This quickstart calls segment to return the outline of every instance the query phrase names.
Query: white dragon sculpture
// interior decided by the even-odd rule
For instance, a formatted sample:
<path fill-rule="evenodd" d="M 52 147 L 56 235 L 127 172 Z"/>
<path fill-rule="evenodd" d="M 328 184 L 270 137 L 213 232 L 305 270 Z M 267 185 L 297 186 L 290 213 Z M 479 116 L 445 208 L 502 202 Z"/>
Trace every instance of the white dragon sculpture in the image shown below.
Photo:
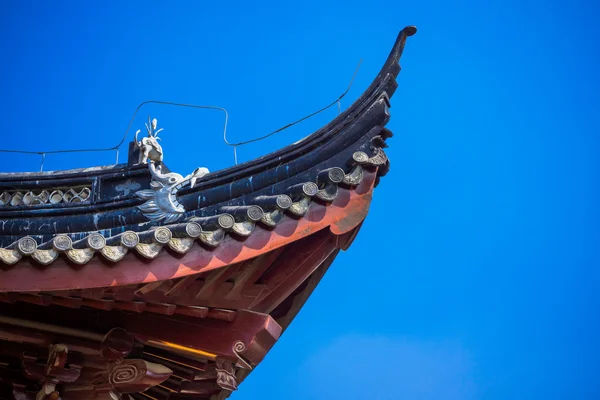
<path fill-rule="evenodd" d="M 162 148 L 158 143 L 158 134 L 162 129 L 156 130 L 158 120 L 154 119 L 145 125 L 149 135 L 138 142 L 137 138 L 140 130 L 136 131 L 136 146 L 140 148 L 140 156 L 139 163 L 147 164 L 153 179 L 150 183 L 151 189 L 137 191 L 136 195 L 146 202 L 137 207 L 147 218 L 153 221 L 162 221 L 167 224 L 174 222 L 182 218 L 186 210 L 177 200 L 177 192 L 188 184 L 193 188 L 197 180 L 209 173 L 208 169 L 203 167 L 197 168 L 190 174 L 185 177 L 177 173 L 162 170 L 166 168 L 163 163 L 163 153 Z"/>
<path fill-rule="evenodd" d="M 142 130 L 138 130 L 135 134 L 135 144 L 140 150 L 139 160 L 138 163 L 148 163 L 148 159 L 154 162 L 158 162 L 159 163 L 163 161 L 163 152 L 162 148 L 157 141 L 161 140 L 157 135 L 163 130 L 162 128 L 157 130 L 157 119 L 155 118 L 145 124 L 148 133 L 147 137 L 142 138 L 142 140 L 138 141 L 138 135 Z"/>

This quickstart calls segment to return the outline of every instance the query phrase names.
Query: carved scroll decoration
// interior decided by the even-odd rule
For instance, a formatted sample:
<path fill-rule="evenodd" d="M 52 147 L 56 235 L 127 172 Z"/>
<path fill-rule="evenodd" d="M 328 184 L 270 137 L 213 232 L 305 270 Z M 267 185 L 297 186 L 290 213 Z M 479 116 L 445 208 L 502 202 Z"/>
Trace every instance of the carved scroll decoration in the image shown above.
<path fill-rule="evenodd" d="M 246 350 L 246 346 L 245 345 L 242 341 L 239 341 L 234 344 L 232 349 L 233 349 L 234 354 L 238 357 L 237 365 L 238 365 L 243 368 L 251 370 L 253 369 L 251 365 L 244 359 L 240 353 L 244 352 Z"/>
<path fill-rule="evenodd" d="M 137 360 L 126 360 L 123 362 L 115 365 L 108 375 L 108 382 L 112 385 L 116 387 L 129 384 L 134 382 L 147 373 L 147 368 L 144 362 Z"/>
<path fill-rule="evenodd" d="M 172 370 L 160 364 L 153 363 L 139 359 L 127 359 L 115 364 L 108 374 L 108 382 L 116 389 L 123 393 L 133 393 L 146 390 L 163 382 L 173 374 Z"/>

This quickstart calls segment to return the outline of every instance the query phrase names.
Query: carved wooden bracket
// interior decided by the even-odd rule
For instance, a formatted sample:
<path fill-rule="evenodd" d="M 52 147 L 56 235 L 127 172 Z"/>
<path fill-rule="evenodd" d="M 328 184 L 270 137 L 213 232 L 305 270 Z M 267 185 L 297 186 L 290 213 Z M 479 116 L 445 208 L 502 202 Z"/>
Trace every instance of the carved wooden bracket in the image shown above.
<path fill-rule="evenodd" d="M 233 391 L 237 390 L 237 378 L 236 380 L 234 365 L 229 360 L 217 359 L 216 361 L 217 383 L 220 387 L 226 390 Z"/>
<path fill-rule="evenodd" d="M 122 393 L 131 393 L 142 392 L 152 387 L 160 384 L 170 377 L 173 371 L 165 366 L 143 360 L 135 359 L 130 360 L 128 359 L 114 365 L 108 375 L 108 383 Z"/>

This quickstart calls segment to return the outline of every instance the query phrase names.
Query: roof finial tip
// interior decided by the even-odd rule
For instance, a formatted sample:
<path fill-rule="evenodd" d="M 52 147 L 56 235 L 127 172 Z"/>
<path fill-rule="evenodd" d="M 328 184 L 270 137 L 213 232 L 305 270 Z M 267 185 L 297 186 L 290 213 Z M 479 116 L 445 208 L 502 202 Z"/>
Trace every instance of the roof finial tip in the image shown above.
<path fill-rule="evenodd" d="M 407 35 L 407 36 L 411 36 L 415 34 L 417 32 L 417 28 L 414 26 L 408 26 L 404 28 L 404 30 Z"/>

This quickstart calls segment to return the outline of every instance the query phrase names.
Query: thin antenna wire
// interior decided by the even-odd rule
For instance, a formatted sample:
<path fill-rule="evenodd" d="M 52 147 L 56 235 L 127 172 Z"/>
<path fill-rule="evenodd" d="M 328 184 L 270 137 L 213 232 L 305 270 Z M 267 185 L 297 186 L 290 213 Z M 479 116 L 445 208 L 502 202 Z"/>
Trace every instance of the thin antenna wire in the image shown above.
<path fill-rule="evenodd" d="M 78 149 L 46 151 L 32 151 L 10 150 L 0 149 L 0 152 L 9 153 L 32 154 L 42 155 L 40 171 L 43 170 L 44 161 L 47 154 L 71 153 L 78 152 L 102 152 L 116 150 L 116 162 L 118 165 L 119 153 L 119 148 L 124 142 L 127 137 L 136 116 L 141 107 L 147 104 L 155 104 L 168 105 L 201 109 L 211 109 L 223 111 L 225 115 L 224 130 L 224 136 L 226 132 L 228 120 L 228 114 L 225 108 L 214 106 L 196 105 L 152 100 L 142 102 L 138 105 L 133 115 L 123 136 L 118 144 L 112 147 L 106 148 Z"/>
<path fill-rule="evenodd" d="M 273 131 L 263 136 L 249 140 L 235 143 L 231 143 L 227 140 L 226 133 L 224 135 L 224 140 L 227 145 L 235 147 L 251 143 L 265 139 L 271 136 L 295 125 L 320 113 L 326 110 L 339 103 L 342 98 L 347 94 L 352 86 L 359 69 L 362 62 L 362 58 L 358 64 L 347 88 L 338 98 L 328 105 L 304 117 L 284 126 Z"/>
<path fill-rule="evenodd" d="M 213 109 L 223 111 L 225 115 L 225 119 L 224 130 L 226 130 L 228 118 L 228 114 L 225 108 L 214 106 L 195 105 L 162 101 L 149 100 L 150 101 L 145 101 L 139 104 L 134 113 L 122 138 L 118 144 L 112 147 L 106 148 L 76 149 L 45 151 L 34 151 L 14 150 L 0 149 L 0 152 L 9 153 L 34 154 L 42 155 L 47 154 L 67 153 L 76 152 L 94 152 L 118 150 L 125 140 L 128 134 L 132 124 L 140 108 L 147 104 L 153 104 L 170 105 L 182 107 L 186 107 L 204 109 Z"/>
<path fill-rule="evenodd" d="M 116 150 L 116 162 L 118 165 L 119 153 L 119 149 L 126 139 L 137 114 L 142 107 L 147 104 L 154 104 L 201 109 L 210 109 L 224 112 L 224 118 L 223 139 L 226 144 L 233 147 L 235 165 L 237 165 L 237 147 L 262 140 L 304 121 L 328 109 L 338 103 L 338 113 L 341 112 L 340 100 L 348 93 L 354 82 L 354 81 L 362 62 L 362 58 L 358 64 L 347 88 L 338 98 L 328 105 L 304 117 L 260 137 L 245 141 L 234 143 L 230 143 L 227 138 L 228 113 L 226 109 L 221 107 L 208 105 L 197 105 L 181 103 L 153 100 L 144 101 L 137 106 L 123 136 L 117 145 L 106 148 L 76 149 L 45 151 L 28 151 L 0 149 L 0 153 L 8 153 L 31 154 L 41 155 L 41 162 L 40 171 L 42 171 L 44 166 L 45 156 L 49 154 L 72 153 L 77 152 L 100 152 Z"/>

